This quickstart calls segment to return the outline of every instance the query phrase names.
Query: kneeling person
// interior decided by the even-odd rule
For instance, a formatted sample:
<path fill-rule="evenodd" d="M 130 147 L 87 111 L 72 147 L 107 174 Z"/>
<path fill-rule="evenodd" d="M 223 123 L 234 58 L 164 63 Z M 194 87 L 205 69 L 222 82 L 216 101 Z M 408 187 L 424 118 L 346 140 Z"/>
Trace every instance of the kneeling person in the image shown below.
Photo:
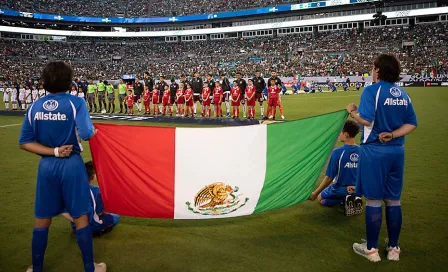
<path fill-rule="evenodd" d="M 90 225 L 92 232 L 92 236 L 99 236 L 108 233 L 118 224 L 120 217 L 119 215 L 105 212 L 101 195 L 99 187 L 93 185 L 96 175 L 95 169 L 93 163 L 90 161 L 85 164 L 89 179 L 90 185 L 90 190 L 92 202 L 93 209 L 89 216 Z M 62 215 L 71 222 L 71 226 L 75 231 L 75 226 L 72 218 L 69 213 L 63 213 Z"/>
<path fill-rule="evenodd" d="M 362 213 L 362 201 L 360 197 L 355 197 L 354 192 L 355 192 L 356 176 L 359 154 L 359 146 L 355 144 L 355 139 L 354 139 L 359 132 L 359 126 L 354 120 L 347 120 L 338 138 L 339 141 L 344 143 L 344 146 L 335 149 L 332 153 L 326 172 L 326 176 L 320 185 L 311 195 L 309 200 L 314 200 L 317 198 L 322 205 L 327 206 L 332 206 L 346 202 L 346 215 L 348 216 Z"/>

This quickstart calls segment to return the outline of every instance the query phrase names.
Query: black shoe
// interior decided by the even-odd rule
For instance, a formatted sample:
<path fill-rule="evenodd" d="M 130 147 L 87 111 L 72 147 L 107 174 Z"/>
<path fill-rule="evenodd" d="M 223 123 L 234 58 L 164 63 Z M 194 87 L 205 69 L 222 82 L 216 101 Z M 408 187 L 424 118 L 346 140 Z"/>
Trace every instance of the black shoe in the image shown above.
<path fill-rule="evenodd" d="M 123 113 L 122 110 L 118 113 L 121 114 Z"/>
<path fill-rule="evenodd" d="M 261 119 L 263 120 L 268 120 L 268 116 L 267 118 L 266 116 Z"/>
<path fill-rule="evenodd" d="M 363 210 L 363 202 L 361 197 L 355 197 L 354 203 L 355 215 L 359 215 L 362 214 Z"/>
<path fill-rule="evenodd" d="M 90 108 L 89 113 L 92 113 L 92 110 Z"/>
<path fill-rule="evenodd" d="M 355 197 L 352 195 L 347 195 L 344 201 L 344 215 L 347 216 L 351 216 L 355 215 Z"/>

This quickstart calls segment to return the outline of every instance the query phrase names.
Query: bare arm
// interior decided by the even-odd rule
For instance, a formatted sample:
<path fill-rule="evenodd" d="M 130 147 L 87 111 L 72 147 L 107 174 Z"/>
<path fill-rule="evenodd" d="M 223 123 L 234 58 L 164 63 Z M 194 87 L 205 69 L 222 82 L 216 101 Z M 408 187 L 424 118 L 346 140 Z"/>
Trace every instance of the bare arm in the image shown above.
<path fill-rule="evenodd" d="M 360 116 L 357 110 L 355 110 L 350 113 L 350 114 L 357 122 L 362 124 L 367 127 L 371 125 L 371 122 L 370 122 L 366 120 L 365 120 L 361 117 Z"/>
<path fill-rule="evenodd" d="M 325 177 L 319 186 L 316 190 L 312 192 L 311 197 L 310 195 L 309 200 L 315 200 L 320 193 L 331 184 L 332 180 L 330 177 L 326 176 Z"/>
<path fill-rule="evenodd" d="M 69 221 L 72 222 L 74 222 L 73 219 L 69 213 L 62 213 L 61 215 Z"/>
<path fill-rule="evenodd" d="M 384 143 L 387 142 L 391 141 L 392 139 L 397 138 L 404 136 L 405 136 L 413 131 L 417 128 L 417 126 L 409 124 L 403 124 L 401 127 L 391 132 L 383 132 L 379 135 L 380 141 Z"/>
<path fill-rule="evenodd" d="M 66 145 L 59 147 L 56 152 L 54 148 L 50 148 L 35 142 L 30 142 L 32 143 L 21 144 L 20 147 L 21 149 L 38 155 L 49 156 L 56 156 L 57 151 L 58 157 L 65 157 L 69 156 L 72 150 L 73 146 L 71 145 Z"/>

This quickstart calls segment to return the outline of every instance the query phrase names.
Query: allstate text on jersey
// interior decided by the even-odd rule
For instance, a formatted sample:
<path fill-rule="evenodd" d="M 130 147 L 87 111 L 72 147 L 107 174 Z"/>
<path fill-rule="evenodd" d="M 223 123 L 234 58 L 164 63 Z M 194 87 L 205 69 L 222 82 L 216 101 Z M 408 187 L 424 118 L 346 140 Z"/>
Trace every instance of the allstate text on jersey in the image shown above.
<path fill-rule="evenodd" d="M 408 106 L 408 101 L 405 99 L 391 98 L 387 98 L 384 103 L 384 105 L 395 106 Z"/>
<path fill-rule="evenodd" d="M 358 164 L 359 163 L 351 162 L 347 162 L 344 167 L 345 168 L 357 168 Z"/>
<path fill-rule="evenodd" d="M 40 112 L 36 112 L 34 118 L 34 120 L 41 120 L 60 121 L 64 121 L 68 120 L 66 115 L 59 112 L 57 113 L 53 113 L 49 112 L 49 113 Z"/>

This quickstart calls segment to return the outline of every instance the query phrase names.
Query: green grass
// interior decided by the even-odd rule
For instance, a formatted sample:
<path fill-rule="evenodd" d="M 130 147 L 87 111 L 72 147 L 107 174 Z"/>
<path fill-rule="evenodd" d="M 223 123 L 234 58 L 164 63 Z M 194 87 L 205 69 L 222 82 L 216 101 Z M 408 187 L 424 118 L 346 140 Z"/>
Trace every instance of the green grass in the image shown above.
<path fill-rule="evenodd" d="M 355 271 L 446 271 L 448 267 L 446 244 L 448 240 L 448 210 L 445 205 L 448 191 L 448 184 L 444 179 L 447 175 L 448 126 L 444 117 L 448 115 L 448 88 L 409 88 L 420 125 L 418 129 L 407 138 L 406 153 L 405 184 L 402 199 L 404 214 L 401 240 L 402 254 L 400 263 L 393 263 L 385 260 L 385 254 L 381 251 L 382 262 L 374 264 L 352 253 L 351 244 L 364 237 L 364 217 L 345 218 L 340 208 L 326 208 L 319 206 L 317 202 L 307 202 L 287 208 L 239 218 L 214 220 L 192 220 L 184 221 L 124 218 L 112 233 L 94 240 L 95 260 L 106 262 L 110 271 L 167 271 Z M 39 158 L 18 149 L 17 142 L 21 126 L 1 127 L 5 125 L 22 123 L 22 117 L 0 117 L 0 157 L 1 188 L 0 193 L 0 271 L 24 271 L 31 264 L 30 245 L 33 222 L 33 207 L 36 172 Z M 81 271 L 81 259 L 75 238 L 64 219 L 55 217 L 51 229 L 45 261 L 45 271 Z M 340 93 L 288 96 L 283 99 L 286 118 L 293 119 L 311 116 L 342 109 L 350 102 L 359 103 L 359 93 Z M 381 248 L 385 245 L 383 240 L 387 235 L 384 221 L 379 243 Z M 89 148 L 82 155 L 87 160 L 91 159 Z"/>

